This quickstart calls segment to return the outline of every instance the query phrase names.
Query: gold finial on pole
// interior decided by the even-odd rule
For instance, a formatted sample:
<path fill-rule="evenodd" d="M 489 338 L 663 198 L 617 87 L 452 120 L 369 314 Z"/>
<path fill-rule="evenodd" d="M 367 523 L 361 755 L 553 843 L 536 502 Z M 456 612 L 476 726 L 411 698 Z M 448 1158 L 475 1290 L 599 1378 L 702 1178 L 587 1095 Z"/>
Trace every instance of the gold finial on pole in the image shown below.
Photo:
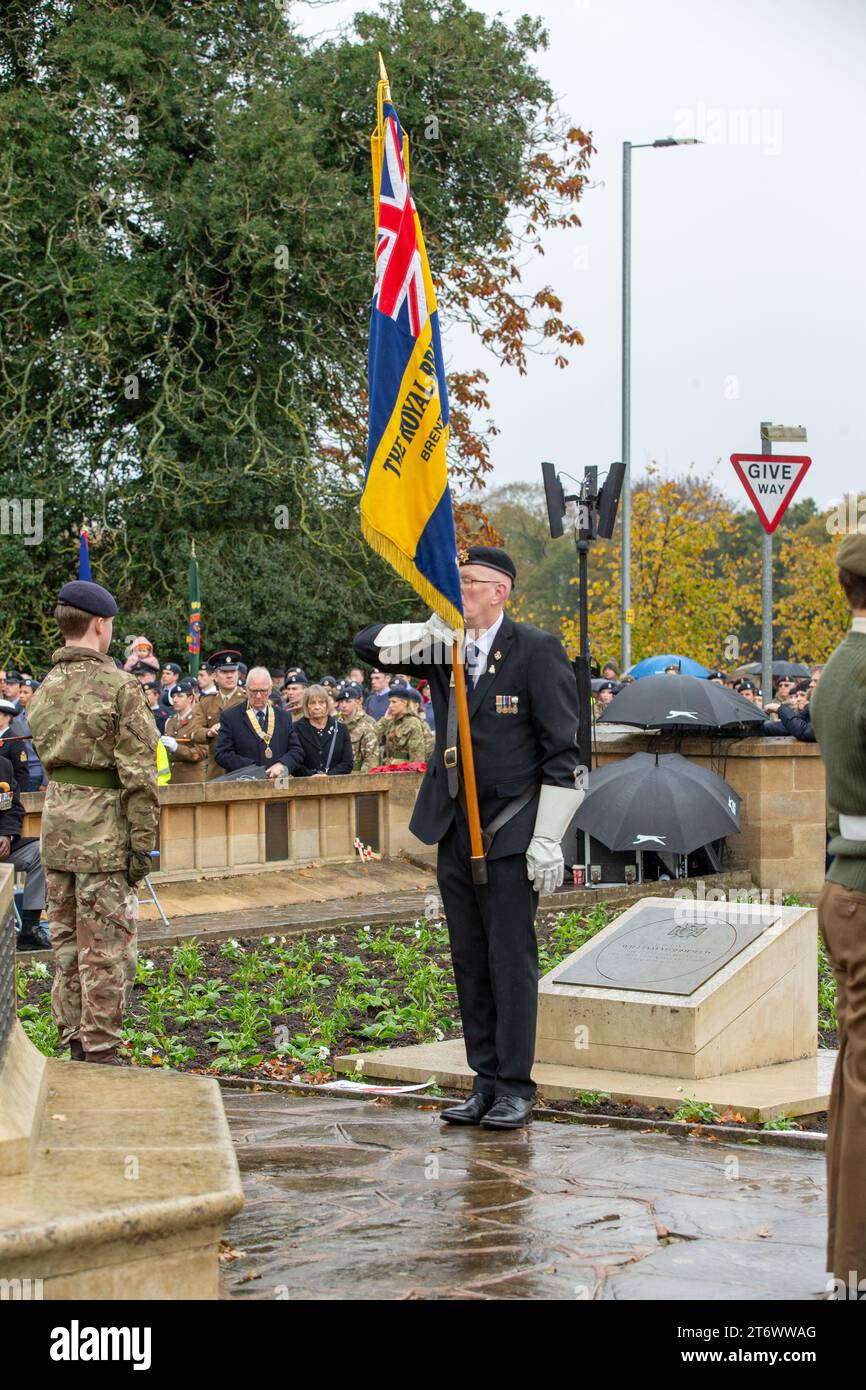
<path fill-rule="evenodd" d="M 379 72 L 380 80 L 387 82 L 389 81 L 383 58 L 381 52 L 378 52 L 379 68 Z"/>

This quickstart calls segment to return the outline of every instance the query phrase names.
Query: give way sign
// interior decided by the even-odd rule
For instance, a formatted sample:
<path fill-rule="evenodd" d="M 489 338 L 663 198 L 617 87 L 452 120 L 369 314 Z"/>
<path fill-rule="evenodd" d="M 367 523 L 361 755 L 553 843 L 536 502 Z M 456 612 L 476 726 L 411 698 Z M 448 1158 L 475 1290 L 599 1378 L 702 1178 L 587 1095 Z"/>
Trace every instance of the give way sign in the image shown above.
<path fill-rule="evenodd" d="M 811 458 L 806 456 L 796 456 L 753 454 L 733 454 L 731 461 L 767 534 L 772 534 L 776 529 L 811 463 Z"/>

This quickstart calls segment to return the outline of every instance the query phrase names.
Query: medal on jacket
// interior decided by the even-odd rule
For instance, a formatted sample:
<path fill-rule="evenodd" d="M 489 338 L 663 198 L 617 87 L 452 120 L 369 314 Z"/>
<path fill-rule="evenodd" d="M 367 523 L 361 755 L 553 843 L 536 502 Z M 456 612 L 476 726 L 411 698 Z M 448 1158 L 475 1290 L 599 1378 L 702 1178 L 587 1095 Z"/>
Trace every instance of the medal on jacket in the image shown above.
<path fill-rule="evenodd" d="M 264 752 L 266 757 L 272 757 L 271 745 L 275 724 L 274 706 L 268 703 L 267 728 L 263 732 L 258 721 L 257 712 L 250 707 L 246 709 L 247 716 L 255 733 L 265 744 Z"/>

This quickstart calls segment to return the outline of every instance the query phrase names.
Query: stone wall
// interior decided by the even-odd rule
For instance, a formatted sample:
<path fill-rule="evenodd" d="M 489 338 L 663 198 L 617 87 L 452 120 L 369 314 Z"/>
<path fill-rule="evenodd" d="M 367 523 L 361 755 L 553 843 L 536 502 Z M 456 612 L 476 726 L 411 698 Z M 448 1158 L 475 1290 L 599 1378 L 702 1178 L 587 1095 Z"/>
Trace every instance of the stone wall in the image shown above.
<path fill-rule="evenodd" d="M 425 849 L 408 829 L 421 775 L 404 773 L 290 780 L 282 789 L 260 782 L 239 782 L 161 788 L 160 878 L 176 880 L 299 866 L 315 862 L 348 863 L 356 856 L 353 842 L 356 836 L 386 858 Z M 729 837 L 726 867 L 747 872 L 756 885 L 771 892 L 817 894 L 823 881 L 825 845 L 825 787 L 823 766 L 817 746 L 788 739 L 673 739 L 656 734 L 603 726 L 596 728 L 594 766 L 624 758 L 638 751 L 679 752 L 722 776 L 742 797 L 740 834 Z M 41 796 L 25 794 L 25 834 L 38 835 Z"/>
<path fill-rule="evenodd" d="M 740 833 L 727 839 L 728 868 L 747 870 L 759 888 L 786 893 L 817 894 L 824 879 L 826 832 L 824 768 L 817 745 L 789 739 L 769 738 L 727 739 L 684 738 L 678 742 L 651 732 L 638 733 L 613 726 L 599 730 L 596 747 L 598 765 L 628 757 L 638 751 L 679 752 L 685 757 L 717 773 L 741 796 Z"/>

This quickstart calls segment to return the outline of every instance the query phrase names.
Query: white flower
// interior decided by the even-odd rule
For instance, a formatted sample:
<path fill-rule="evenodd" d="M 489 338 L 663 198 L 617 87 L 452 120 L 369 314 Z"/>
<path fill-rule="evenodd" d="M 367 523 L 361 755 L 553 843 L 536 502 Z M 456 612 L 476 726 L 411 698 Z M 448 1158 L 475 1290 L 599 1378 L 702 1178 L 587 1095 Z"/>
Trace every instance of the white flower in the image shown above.
<path fill-rule="evenodd" d="M 264 938 L 264 944 L 274 944 L 276 940 L 274 936 Z"/>
<path fill-rule="evenodd" d="M 445 1036 L 443 1031 L 436 1026 L 433 1031 L 434 1031 L 434 1035 L 437 1041 L 443 1041 Z"/>
<path fill-rule="evenodd" d="M 320 1046 L 318 1050 L 318 1055 L 321 1060 L 325 1060 L 330 1054 L 329 1049 L 325 1046 Z"/>
<path fill-rule="evenodd" d="M 420 929 L 415 931 L 415 936 L 416 938 L 420 938 L 421 934 L 421 930 Z"/>

